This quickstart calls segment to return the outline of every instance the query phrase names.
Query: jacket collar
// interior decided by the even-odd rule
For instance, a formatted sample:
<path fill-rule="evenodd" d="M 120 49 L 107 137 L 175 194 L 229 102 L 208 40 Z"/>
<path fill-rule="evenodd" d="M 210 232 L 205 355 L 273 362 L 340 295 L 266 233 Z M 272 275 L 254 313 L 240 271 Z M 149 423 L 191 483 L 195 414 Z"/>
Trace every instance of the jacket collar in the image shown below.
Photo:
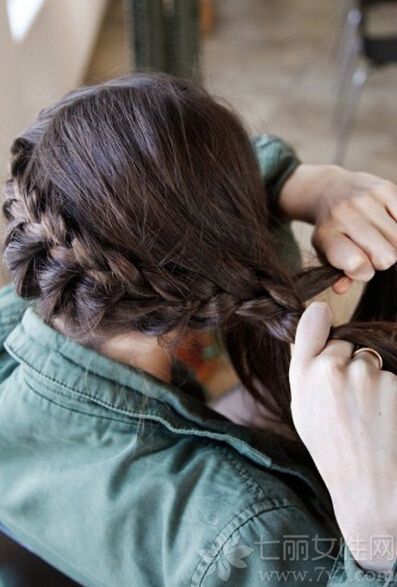
<path fill-rule="evenodd" d="M 291 475 L 310 488 L 315 494 L 318 490 L 318 477 L 307 462 L 307 454 L 286 440 L 281 440 L 270 433 L 254 431 L 232 422 L 180 387 L 160 381 L 148 373 L 118 362 L 76 342 L 46 324 L 36 312 L 34 306 L 28 306 L 19 323 L 7 336 L 4 346 L 9 354 L 24 367 L 25 377 L 34 385 L 40 385 L 40 393 L 69 407 L 83 401 L 88 402 L 92 413 L 105 412 L 119 419 L 138 418 L 160 422 L 167 428 L 181 435 L 193 435 L 224 442 L 255 463 L 276 472 Z"/>

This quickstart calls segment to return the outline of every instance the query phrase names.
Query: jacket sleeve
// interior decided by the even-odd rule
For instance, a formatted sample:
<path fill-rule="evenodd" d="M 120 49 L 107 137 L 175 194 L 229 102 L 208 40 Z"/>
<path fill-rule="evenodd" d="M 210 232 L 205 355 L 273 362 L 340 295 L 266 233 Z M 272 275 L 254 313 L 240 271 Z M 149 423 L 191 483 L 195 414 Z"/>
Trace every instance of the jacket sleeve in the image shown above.
<path fill-rule="evenodd" d="M 14 283 L 11 282 L 0 288 L 0 384 L 7 378 L 16 365 L 14 360 L 5 350 L 4 343 L 9 333 L 13 330 L 20 320 L 25 310 L 32 302 L 24 299 L 16 294 Z"/>
<path fill-rule="evenodd" d="M 342 544 L 327 587 L 349 587 L 347 586 L 358 587 L 364 585 L 368 585 L 371 587 L 397 587 L 397 559 L 391 571 L 386 573 L 380 573 L 368 570 L 364 570 L 357 562 L 352 555 L 351 551 L 345 543 Z M 381 536 L 371 537 L 384 542 L 374 543 L 374 547 L 388 548 L 388 540 L 393 537 Z"/>
<path fill-rule="evenodd" d="M 294 504 L 261 512 L 234 528 L 222 541 L 218 540 L 206 553 L 207 566 L 203 571 L 196 585 L 202 587 L 219 587 L 226 585 L 245 587 L 257 587 L 262 584 L 271 587 L 306 587 L 310 585 L 319 585 L 325 587 L 358 587 L 364 585 L 368 587 L 389 587 L 397 585 L 397 561 L 392 572 L 384 574 L 363 570 L 354 559 L 339 532 L 334 535 L 331 531 L 325 530 L 320 521 L 305 510 Z"/>
<path fill-rule="evenodd" d="M 267 197 L 269 210 L 271 216 L 279 217 L 281 215 L 278 206 L 278 201 L 281 190 L 285 182 L 301 162 L 292 146 L 278 137 L 273 135 L 264 134 L 252 136 L 251 141 L 257 158 Z"/>
<path fill-rule="evenodd" d="M 283 217 L 278 205 L 279 195 L 285 182 L 301 162 L 291 145 L 276 136 L 263 134 L 251 137 L 251 141 L 257 160 L 264 187 L 264 194 L 266 198 L 269 214 L 270 228 L 275 238 L 282 262 L 295 272 L 302 267 L 302 260 L 298 245 L 291 229 L 291 222 Z"/>

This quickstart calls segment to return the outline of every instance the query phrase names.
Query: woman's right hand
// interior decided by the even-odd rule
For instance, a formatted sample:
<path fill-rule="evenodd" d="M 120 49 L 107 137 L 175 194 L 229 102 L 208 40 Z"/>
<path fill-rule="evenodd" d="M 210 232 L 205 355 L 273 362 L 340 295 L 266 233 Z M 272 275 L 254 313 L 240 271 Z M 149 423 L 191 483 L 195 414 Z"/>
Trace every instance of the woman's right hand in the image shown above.
<path fill-rule="evenodd" d="M 378 360 L 372 353 L 362 352 L 352 359 L 353 345 L 347 342 L 334 340 L 327 342 L 332 321 L 332 314 L 328 304 L 321 302 L 313 302 L 302 315 L 297 331 L 290 369 L 290 379 L 292 399 L 291 405 L 293 420 L 298 433 L 311 455 L 330 493 L 339 527 L 352 554 L 363 568 L 378 571 L 390 571 L 397 557 L 397 375 L 379 369 Z M 387 549 L 375 548 L 382 536 L 387 538 L 392 546 L 392 555 Z"/>

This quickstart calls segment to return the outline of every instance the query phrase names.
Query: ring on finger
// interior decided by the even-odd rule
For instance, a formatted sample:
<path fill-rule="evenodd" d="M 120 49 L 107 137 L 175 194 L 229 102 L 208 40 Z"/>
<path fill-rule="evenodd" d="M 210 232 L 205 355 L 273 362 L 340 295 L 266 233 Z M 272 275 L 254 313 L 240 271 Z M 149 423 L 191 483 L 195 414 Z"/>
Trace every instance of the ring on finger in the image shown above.
<path fill-rule="evenodd" d="M 377 358 L 379 366 L 379 370 L 383 369 L 383 359 L 379 352 L 369 347 L 360 347 L 354 351 L 352 357 L 356 356 L 360 353 L 365 352 L 369 353 L 373 355 Z"/>

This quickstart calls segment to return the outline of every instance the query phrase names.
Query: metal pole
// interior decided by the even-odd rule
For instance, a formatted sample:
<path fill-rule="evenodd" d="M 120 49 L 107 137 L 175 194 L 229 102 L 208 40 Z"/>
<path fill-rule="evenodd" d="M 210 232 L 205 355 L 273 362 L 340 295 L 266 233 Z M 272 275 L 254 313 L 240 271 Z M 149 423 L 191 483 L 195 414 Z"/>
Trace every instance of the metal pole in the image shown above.
<path fill-rule="evenodd" d="M 131 48 L 133 68 L 146 71 L 161 71 L 173 74 L 180 77 L 195 78 L 200 78 L 199 61 L 200 36 L 199 31 L 199 0 L 125 0 L 125 8 L 127 20 L 127 32 Z"/>

